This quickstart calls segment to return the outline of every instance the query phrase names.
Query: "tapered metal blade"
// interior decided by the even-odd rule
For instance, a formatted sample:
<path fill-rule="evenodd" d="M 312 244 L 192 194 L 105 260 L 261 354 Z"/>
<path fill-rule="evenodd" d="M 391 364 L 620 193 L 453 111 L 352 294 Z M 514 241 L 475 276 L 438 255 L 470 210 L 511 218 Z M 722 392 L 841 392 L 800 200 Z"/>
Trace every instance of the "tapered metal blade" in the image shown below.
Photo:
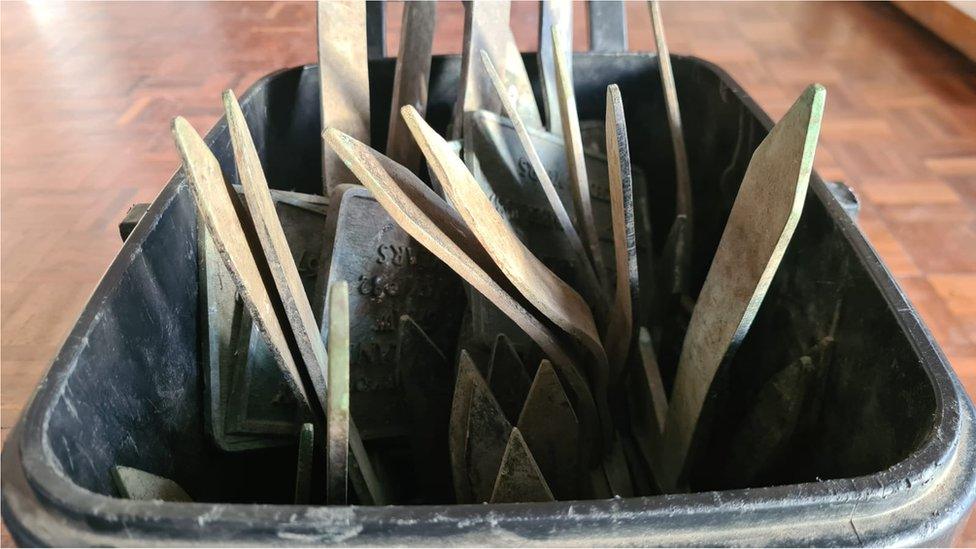
<path fill-rule="evenodd" d="M 806 196 L 819 134 L 826 93 L 823 87 L 815 84 L 807 88 L 781 120 L 776 124 L 753 154 L 694 310 L 685 338 L 671 398 L 662 446 L 655 467 L 655 475 L 665 490 L 674 491 L 682 482 L 702 408 L 718 370 L 731 359 L 747 333 L 797 226 Z"/>
<path fill-rule="evenodd" d="M 579 423 L 571 404 L 551 364 L 544 359 L 539 366 L 517 423 L 519 429 L 556 498 L 560 500 L 570 500 L 579 497 L 580 455 Z"/>
<path fill-rule="evenodd" d="M 441 349 L 454 344 L 464 305 L 463 291 L 459 280 L 450 269 L 402 230 L 365 188 L 357 186 L 339 186 L 331 196 L 328 222 L 325 228 L 322 272 L 317 283 L 316 310 L 321 311 L 325 289 L 336 280 L 350 280 L 350 333 L 352 413 L 364 441 L 380 438 L 411 437 L 411 416 L 404 404 L 402 392 L 397 385 L 397 331 L 400 315 L 408 314 Z M 328 323 L 322 323 L 322 337 L 327 337 Z"/>
<path fill-rule="evenodd" d="M 467 445 L 466 449 L 467 475 L 472 490 L 473 502 L 486 502 L 490 500 L 495 481 L 512 428 L 484 380 L 479 376 L 474 377 L 467 423 Z"/>
<path fill-rule="evenodd" d="M 531 382 L 521 359 L 507 337 L 503 334 L 499 334 L 493 348 L 488 370 L 488 380 L 489 386 L 510 423 L 516 423 L 528 395 Z"/>
<path fill-rule="evenodd" d="M 304 423 L 299 434 L 299 442 L 298 446 L 294 496 L 294 504 L 309 504 L 312 488 L 313 453 L 314 449 L 314 426 L 310 423 Z"/>
<path fill-rule="evenodd" d="M 473 391 L 476 380 L 480 379 L 480 374 L 470 356 L 466 351 L 462 350 L 459 359 L 453 396 L 449 428 L 449 447 L 452 477 L 455 490 L 456 502 L 461 503 L 469 503 L 473 501 L 473 493 L 470 481 L 467 474 L 468 466 L 467 443 L 467 429 Z"/>
<path fill-rule="evenodd" d="M 449 473 L 450 467 L 448 432 L 450 423 L 453 383 L 453 371 L 443 354 L 410 316 L 402 315 L 399 322 L 397 356 L 397 374 L 412 420 L 410 443 L 413 454 L 415 470 L 421 477 L 420 483 L 425 503 L 449 503 L 454 501 L 454 493 Z"/>
<path fill-rule="evenodd" d="M 544 477 L 518 429 L 513 428 L 504 452 L 492 493 L 490 503 L 535 502 L 553 501 L 554 497 Z"/>

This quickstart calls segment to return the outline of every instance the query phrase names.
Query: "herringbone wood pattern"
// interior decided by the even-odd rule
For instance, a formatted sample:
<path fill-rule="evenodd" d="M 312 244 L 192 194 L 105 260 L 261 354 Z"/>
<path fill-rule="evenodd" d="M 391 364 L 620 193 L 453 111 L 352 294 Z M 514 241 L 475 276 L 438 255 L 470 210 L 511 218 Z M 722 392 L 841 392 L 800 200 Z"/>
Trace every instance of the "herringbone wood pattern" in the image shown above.
<path fill-rule="evenodd" d="M 0 3 L 0 160 L 2 233 L 0 237 L 2 378 L 0 430 L 4 439 L 97 281 L 120 246 L 116 226 L 130 203 L 151 200 L 178 165 L 169 130 L 169 119 L 181 113 L 202 131 L 212 125 L 220 112 L 219 92 L 229 87 L 240 93 L 260 76 L 279 68 L 315 60 L 314 6 L 309 3 L 4 3 Z M 672 52 L 698 55 L 726 68 L 774 118 L 779 118 L 806 84 L 816 80 L 828 86 L 828 108 L 816 165 L 822 176 L 847 182 L 860 194 L 863 204 L 861 225 L 932 330 L 971 394 L 976 394 L 976 67 L 888 5 L 852 3 L 665 4 L 663 11 Z M 462 17 L 459 3 L 441 3 L 435 53 L 459 52 Z M 537 49 L 535 3 L 515 3 L 511 22 L 522 50 Z M 654 50 L 645 3 L 628 5 L 631 50 Z M 395 53 L 402 5 L 390 2 L 388 51 Z M 576 49 L 586 49 L 586 24 L 582 5 L 576 7 Z M 964 543 L 976 544 L 976 527 L 971 525 Z M 5 531 L 2 544 L 12 544 Z"/>

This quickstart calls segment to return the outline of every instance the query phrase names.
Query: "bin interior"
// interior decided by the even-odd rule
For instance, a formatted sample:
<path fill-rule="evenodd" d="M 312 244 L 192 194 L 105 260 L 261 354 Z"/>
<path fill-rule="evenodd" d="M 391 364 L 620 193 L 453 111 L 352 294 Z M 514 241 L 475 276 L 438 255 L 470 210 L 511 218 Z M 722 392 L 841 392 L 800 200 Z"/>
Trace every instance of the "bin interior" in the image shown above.
<path fill-rule="evenodd" d="M 824 201 L 828 195 L 814 174 L 805 208 L 794 238 L 748 336 L 732 362 L 722 370 L 706 410 L 712 427 L 702 435 L 691 477 L 693 491 L 786 484 L 871 474 L 901 461 L 930 437 L 937 404 L 934 388 L 906 334 Z M 95 297 L 97 313 L 61 396 L 47 418 L 46 435 L 50 456 L 69 479 L 92 492 L 114 496 L 108 469 L 120 463 L 177 480 L 196 501 L 290 503 L 293 491 L 296 447 L 232 453 L 220 452 L 204 432 L 204 375 L 199 340 L 196 211 L 184 184 L 153 228 L 145 232 L 139 251 L 116 286 Z M 751 154 L 766 133 L 761 114 L 735 85 L 709 64 L 690 58 L 675 58 L 674 66 L 694 188 L 696 239 L 692 284 L 695 293 L 701 286 Z M 603 120 L 606 85 L 619 84 L 626 112 L 632 160 L 646 173 L 653 245 L 659 252 L 674 214 L 674 165 L 656 60 L 652 55 L 584 54 L 575 58 L 577 104 L 581 120 Z M 320 192 L 320 141 L 317 69 L 308 67 L 282 71 L 258 83 L 241 101 L 270 182 L 275 188 L 312 193 Z M 799 418 L 796 434 L 766 467 L 745 476 L 749 452 L 734 454 L 742 424 L 761 388 L 778 372 L 827 338 L 833 338 L 828 350 L 814 357 L 815 382 L 795 406 Z M 428 120 L 442 132 L 451 114 L 460 62 L 456 57 L 437 57 L 433 62 Z M 385 143 L 394 65 L 391 59 L 372 62 L 370 72 L 372 143 Z M 226 176 L 237 182 L 226 127 L 221 121 L 208 138 Z M 680 340 L 659 350 L 662 374 L 668 387 L 673 379 Z M 525 56 L 529 75 L 537 82 L 534 56 Z"/>

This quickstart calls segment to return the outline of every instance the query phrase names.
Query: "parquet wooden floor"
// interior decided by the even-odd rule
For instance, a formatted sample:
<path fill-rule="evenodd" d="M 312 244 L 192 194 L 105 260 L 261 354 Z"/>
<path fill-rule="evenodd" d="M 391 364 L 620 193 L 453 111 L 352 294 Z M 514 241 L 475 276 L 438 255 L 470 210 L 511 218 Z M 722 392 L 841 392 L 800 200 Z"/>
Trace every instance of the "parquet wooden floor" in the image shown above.
<path fill-rule="evenodd" d="M 130 203 L 150 201 L 178 165 L 169 130 L 169 119 L 182 113 L 200 130 L 211 126 L 220 112 L 219 92 L 228 87 L 240 92 L 268 71 L 315 60 L 314 6 L 309 3 L 1 3 L 0 8 L 0 278 L 2 378 L 0 393 L 0 429 L 5 437 L 90 293 L 120 246 L 116 225 Z M 915 304 L 971 394 L 976 394 L 976 67 L 886 3 L 682 3 L 663 6 L 671 51 L 697 55 L 722 65 L 776 119 L 808 82 L 818 81 L 828 86 L 828 107 L 816 165 L 823 177 L 848 182 L 863 200 L 861 226 Z M 458 52 L 463 18 L 459 3 L 440 4 L 436 53 Z M 536 50 L 537 17 L 535 3 L 515 3 L 511 22 L 522 50 Z M 630 49 L 653 51 L 645 3 L 628 5 Z M 388 51 L 395 53 L 402 5 L 390 2 Z M 577 49 L 587 49 L 583 5 L 577 6 Z M 964 542 L 976 545 L 976 524 L 971 524 Z"/>

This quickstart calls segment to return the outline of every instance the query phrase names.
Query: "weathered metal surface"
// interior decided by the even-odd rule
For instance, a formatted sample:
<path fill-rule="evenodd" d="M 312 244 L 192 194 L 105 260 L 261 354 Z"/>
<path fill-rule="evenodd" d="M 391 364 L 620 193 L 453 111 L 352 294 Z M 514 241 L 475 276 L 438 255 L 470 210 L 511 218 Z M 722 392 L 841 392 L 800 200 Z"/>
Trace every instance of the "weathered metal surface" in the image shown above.
<path fill-rule="evenodd" d="M 121 497 L 134 500 L 154 500 L 172 502 L 192 502 L 191 498 L 182 487 L 172 480 L 137 469 L 124 466 L 115 466 L 110 469 L 111 476 L 116 489 Z"/>
<path fill-rule="evenodd" d="M 347 503 L 350 426 L 350 366 L 349 289 L 346 281 L 340 280 L 330 286 L 328 298 L 329 305 L 328 360 L 328 385 L 326 419 L 326 499 L 329 504 L 343 505 Z"/>
<path fill-rule="evenodd" d="M 609 186 L 613 226 L 616 289 L 613 306 L 604 333 L 604 337 L 611 373 L 611 379 L 614 383 L 623 371 L 631 346 L 633 330 L 633 312 L 639 308 L 639 286 L 636 237 L 630 155 L 622 100 L 616 84 L 607 88 L 606 125 Z"/>
<path fill-rule="evenodd" d="M 521 359 L 507 337 L 503 334 L 498 334 L 493 347 L 487 375 L 489 386 L 505 414 L 506 419 L 513 424 L 517 422 L 528 394 L 531 382 Z"/>
<path fill-rule="evenodd" d="M 517 428 L 513 428 L 504 452 L 492 493 L 489 503 L 535 502 L 554 501 L 553 495 L 522 436 Z"/>
<path fill-rule="evenodd" d="M 628 50 L 628 38 L 625 2 L 620 0 L 602 0 L 587 2 L 589 27 L 590 51 L 594 52 L 609 53 L 624 52 Z"/>
<path fill-rule="evenodd" d="M 273 284 L 268 290 L 276 294 L 284 310 L 283 328 L 289 332 L 297 346 L 301 364 L 311 383 L 312 401 L 317 405 L 316 412 L 321 413 L 326 407 L 325 396 L 326 392 L 327 354 L 299 272 L 269 190 L 265 175 L 242 111 L 232 91 L 227 90 L 223 97 L 226 116 L 239 178 L 244 189 L 248 211 L 273 278 Z"/>
<path fill-rule="evenodd" d="M 504 66 L 507 95 L 516 106 L 517 111 L 527 126 L 542 129 L 543 125 L 540 111 L 533 92 L 532 84 L 528 76 L 524 62 L 510 27 L 503 38 L 505 42 L 505 54 L 506 58 L 502 66 Z M 476 56 L 480 57 L 480 52 L 474 52 Z"/>
<path fill-rule="evenodd" d="M 781 120 L 772 129 L 753 154 L 693 313 L 684 342 L 670 403 L 661 450 L 656 461 L 655 474 L 663 489 L 673 491 L 679 487 L 701 411 L 716 373 L 735 353 L 749 329 L 795 230 L 803 207 L 820 129 L 826 92 L 820 84 L 808 87 Z"/>
<path fill-rule="evenodd" d="M 499 63 L 498 69 L 503 72 L 507 69 L 502 65 L 507 59 L 507 43 L 502 38 L 509 34 L 510 0 L 473 0 L 465 3 L 465 22 L 462 49 L 462 62 L 459 89 L 452 120 L 451 138 L 457 139 L 462 136 L 466 113 L 476 110 L 486 110 L 497 113 L 501 111 L 501 104 L 494 92 L 487 76 L 479 65 L 478 59 L 480 50 L 487 50 L 492 58 Z"/>
<path fill-rule="evenodd" d="M 552 28 L 552 39 L 556 73 L 556 85 L 570 177 L 570 185 L 578 222 L 581 227 L 597 278 L 602 280 L 609 275 L 605 272 L 603 252 L 595 223 L 577 110 L 571 68 L 572 58 L 566 55 L 561 42 L 562 38 L 557 29 Z"/>
<path fill-rule="evenodd" d="M 606 357 L 589 307 L 579 294 L 555 274 L 528 250 L 497 211 L 461 159 L 453 155 L 445 140 L 414 112 L 407 108 L 405 112 L 408 124 L 431 168 L 437 175 L 445 193 L 485 249 L 508 279 L 527 300 L 545 317 L 573 337 L 587 349 L 588 357 L 580 362 L 587 370 L 603 431 L 602 443 L 608 441 L 612 426 L 607 403 L 607 370 Z M 601 438 L 589 439 L 591 456 L 601 447 Z M 581 412 L 586 432 L 588 415 Z"/>
<path fill-rule="evenodd" d="M 350 307 L 352 413 L 364 439 L 410 436 L 410 415 L 404 405 L 396 371 L 397 328 L 401 315 L 408 314 L 442 349 L 453 342 L 459 324 L 463 299 L 459 281 L 446 267 L 402 230 L 365 188 L 358 186 L 340 186 L 332 195 L 322 254 L 324 270 L 317 283 L 317 302 L 323 303 L 324 290 L 336 280 L 348 280 L 351 286 Z M 328 328 L 323 322 L 323 337 L 327 336 Z"/>
<path fill-rule="evenodd" d="M 449 451 L 452 479 L 457 503 L 465 503 L 473 500 L 473 491 L 468 477 L 467 434 L 468 419 L 475 380 L 480 377 L 477 368 L 468 353 L 462 349 L 459 357 L 449 423 Z"/>
<path fill-rule="evenodd" d="M 473 499 L 469 502 L 477 503 L 488 502 L 491 498 L 492 492 L 502 459 L 512 428 L 483 378 L 478 374 L 471 378 L 473 382 L 467 419 L 465 457 L 468 481 L 470 485 Z"/>
<path fill-rule="evenodd" d="M 297 452 L 294 494 L 294 504 L 309 504 L 312 488 L 312 472 L 314 464 L 313 460 L 314 450 L 314 426 L 310 423 L 304 423 L 299 433 L 299 440 Z"/>
<path fill-rule="evenodd" d="M 502 82 L 486 52 L 482 50 L 481 57 L 484 67 L 499 97 L 531 166 L 536 179 L 545 195 L 550 207 L 574 252 L 578 271 L 573 273 L 577 279 L 582 281 L 584 285 L 581 291 L 585 293 L 588 302 L 602 313 L 605 306 L 605 295 L 581 240 L 555 187 L 548 175 L 547 169 L 536 150 L 524 122 L 516 107 L 507 95 L 504 82 Z M 469 163 L 478 164 L 476 155 Z M 493 179 L 482 173 L 481 179 Z M 603 316 L 598 313 L 598 318 Z"/>
<path fill-rule="evenodd" d="M 359 505 L 387 505 L 391 503 L 390 496 L 386 487 L 382 482 L 372 466 L 371 457 L 364 447 L 361 436 L 356 426 L 354 419 L 350 418 L 349 448 L 353 458 L 349 460 L 348 479 L 355 493 Z"/>
<path fill-rule="evenodd" d="M 802 356 L 790 362 L 787 366 L 774 371 L 749 400 L 744 414 L 735 425 L 728 444 L 723 448 L 724 466 L 720 472 L 721 480 L 728 486 L 746 486 L 765 485 L 776 482 L 778 470 L 792 465 L 792 454 L 811 444 L 808 434 L 817 429 L 821 422 L 824 390 L 829 381 L 830 364 L 834 354 L 835 340 L 828 334 L 813 345 L 801 344 L 804 349 Z"/>
<path fill-rule="evenodd" d="M 393 95 L 390 113 L 390 121 L 385 154 L 391 159 L 416 173 L 420 167 L 421 155 L 400 114 L 401 107 L 408 104 L 413 106 L 422 116 L 426 112 L 428 85 L 430 73 L 431 55 L 436 18 L 436 2 L 406 2 L 404 6 L 401 26 L 400 43 L 393 86 Z"/>
<path fill-rule="evenodd" d="M 574 286 L 585 290 L 585 285 L 576 273 L 581 270 L 572 246 L 553 211 L 539 179 L 511 120 L 485 111 L 470 114 L 469 133 L 466 140 L 465 162 L 494 205 L 529 249 L 559 276 Z M 528 135 L 574 226 L 578 226 L 573 203 L 565 146 L 562 139 L 551 134 L 529 128 Z M 606 156 L 587 152 L 584 157 L 589 177 L 590 192 L 597 229 L 605 256 L 613 257 L 613 236 Z M 632 173 L 635 201 L 639 202 L 644 195 L 646 179 L 642 171 L 634 166 Z M 648 249 L 649 243 L 638 241 L 639 256 L 646 257 L 652 255 Z M 615 275 L 612 263 L 607 265 L 611 275 Z"/>
<path fill-rule="evenodd" d="M 416 473 L 421 477 L 420 482 L 422 494 L 426 503 L 445 503 L 454 501 L 450 469 L 448 434 L 451 417 L 454 373 L 445 356 L 410 316 L 404 314 L 399 320 L 397 351 L 397 375 L 412 421 L 410 443 Z"/>
<path fill-rule="evenodd" d="M 281 393 L 284 383 L 274 361 L 257 358 L 270 358 L 266 342 L 255 332 L 255 353 L 249 353 L 253 329 L 247 312 L 205 226 L 202 219 L 199 240 L 201 322 L 205 330 L 201 337 L 201 351 L 207 370 L 206 376 L 208 428 L 213 439 L 222 450 L 233 451 L 289 444 L 298 427 L 294 400 Z M 325 218 L 322 197 L 293 193 L 272 191 L 272 197 L 293 259 L 298 266 L 304 289 L 310 292 L 318 272 Z M 277 399 L 259 398 L 263 395 L 280 393 Z"/>
<path fill-rule="evenodd" d="M 676 179 L 676 218 L 684 217 L 681 228 L 673 227 L 668 239 L 674 239 L 672 244 L 674 255 L 668 274 L 674 277 L 669 287 L 678 289 L 677 293 L 684 293 L 688 291 L 688 272 L 694 238 L 694 229 L 693 202 L 690 173 L 674 76 L 668 47 L 666 42 L 660 10 L 660 6 L 658 0 L 650 0 L 649 5 L 654 36 L 658 53 L 658 62 L 664 94 L 670 132 L 674 155 Z"/>
<path fill-rule="evenodd" d="M 580 457 L 578 418 L 558 378 L 549 361 L 543 359 L 536 373 L 524 406 L 517 423 L 519 429 L 555 496 L 558 500 L 571 500 L 579 497 Z"/>
<path fill-rule="evenodd" d="M 366 6 L 366 30 L 368 58 L 371 60 L 384 58 L 386 55 L 386 2 L 377 0 L 365 2 Z"/>
<path fill-rule="evenodd" d="M 445 203 L 414 176 L 404 169 L 383 160 L 382 156 L 338 131 L 328 131 L 326 137 L 390 214 L 395 216 L 397 223 L 500 309 L 532 339 L 557 364 L 571 389 L 575 407 L 590 421 L 585 425 L 596 426 L 596 412 L 592 394 L 570 358 L 550 330 L 537 319 L 500 284 L 505 284 L 493 268 L 484 261 L 477 261 L 467 254 L 484 255 L 484 249 L 471 242 L 470 233 L 463 223 L 458 222 Z M 440 221 L 435 224 L 428 213 Z"/>
<path fill-rule="evenodd" d="M 363 0 L 318 0 L 317 12 L 318 53 L 322 130 L 334 127 L 364 142 L 369 143 L 370 130 L 366 6 L 367 2 Z M 337 185 L 356 182 L 349 171 L 323 141 L 322 169 L 324 194 L 328 195 Z"/>
<path fill-rule="evenodd" d="M 309 399 L 301 380 L 297 367 L 289 351 L 280 322 L 275 312 L 272 300 L 259 269 L 258 257 L 263 261 L 258 243 L 247 240 L 239 215 L 240 204 L 235 205 L 236 196 L 224 181 L 218 162 L 201 138 L 185 119 L 178 117 L 173 121 L 173 131 L 199 211 L 212 235 L 218 251 L 259 331 L 269 344 L 269 350 L 280 369 L 283 379 L 292 395 L 298 401 L 302 415 L 309 412 Z"/>
<path fill-rule="evenodd" d="M 630 381 L 626 387 L 631 429 L 635 447 L 639 452 L 644 468 L 649 470 L 653 463 L 655 454 L 658 450 L 666 421 L 668 404 L 651 337 L 646 328 L 640 327 L 638 338 L 638 364 L 630 370 Z"/>
<path fill-rule="evenodd" d="M 558 93 L 556 89 L 557 81 L 553 43 L 551 39 L 554 27 L 561 36 L 560 44 L 567 49 L 564 54 L 567 59 L 572 58 L 573 30 L 572 0 L 542 0 L 539 4 L 539 40 L 538 61 L 540 72 L 544 110 L 546 117 L 546 127 L 550 133 L 560 136 L 564 133 L 560 111 Z M 571 77 L 572 67 L 567 67 Z"/>
<path fill-rule="evenodd" d="M 205 367 L 206 404 L 204 410 L 208 434 L 221 450 L 234 451 L 289 444 L 289 437 L 244 435 L 227 432 L 227 411 L 232 382 L 238 359 L 236 353 L 243 305 L 237 298 L 236 288 L 218 252 L 203 218 L 198 220 L 198 237 L 200 321 L 204 331 L 200 336 L 201 354 Z M 273 364 L 266 365 L 277 373 L 277 367 Z M 295 414 L 290 412 L 287 417 L 292 420 Z"/>
<path fill-rule="evenodd" d="M 299 404 L 294 397 L 292 391 L 276 366 L 276 360 L 266 339 L 262 335 L 246 307 L 240 305 L 234 312 L 235 340 L 233 354 L 234 360 L 230 382 L 230 387 L 225 410 L 225 432 L 231 434 L 273 435 L 286 436 L 292 441 L 304 419 L 310 419 L 310 414 L 303 418 L 299 412 Z M 275 445 L 271 442 L 265 445 Z"/>
<path fill-rule="evenodd" d="M 269 189 L 272 199 L 276 205 L 281 204 L 286 204 L 318 213 L 324 216 L 327 212 L 329 201 L 327 196 L 275 189 Z M 243 195 L 244 191 L 242 185 L 232 185 L 239 195 Z"/>

